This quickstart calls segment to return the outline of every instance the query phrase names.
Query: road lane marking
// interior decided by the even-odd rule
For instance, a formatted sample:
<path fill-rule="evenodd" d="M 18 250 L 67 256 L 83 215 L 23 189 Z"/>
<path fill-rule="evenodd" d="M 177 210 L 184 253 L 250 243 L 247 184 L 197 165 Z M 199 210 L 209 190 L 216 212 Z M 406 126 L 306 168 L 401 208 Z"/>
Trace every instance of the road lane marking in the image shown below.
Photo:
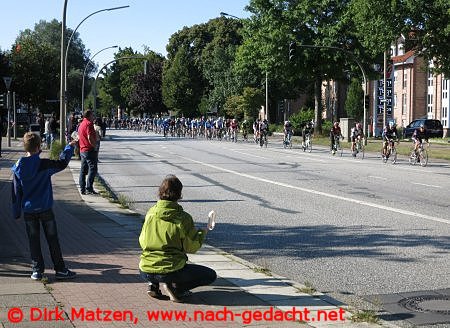
<path fill-rule="evenodd" d="M 147 153 L 147 156 L 151 156 L 159 158 L 163 157 L 162 156 L 158 154 L 154 153 Z"/>
<path fill-rule="evenodd" d="M 442 188 L 441 186 L 435 185 L 426 184 L 420 183 L 416 183 L 412 182 L 412 184 L 423 186 L 431 187 L 436 188 Z"/>
<path fill-rule="evenodd" d="M 385 177 L 373 176 L 367 176 L 370 178 L 383 180 L 387 180 L 389 179 Z"/>
<path fill-rule="evenodd" d="M 302 191 L 308 193 L 344 201 L 388 211 L 409 216 L 411 216 L 428 220 L 448 224 L 450 224 L 450 220 L 448 220 L 441 218 L 427 215 L 397 208 L 390 207 L 374 203 L 341 196 L 336 195 L 295 186 L 280 182 L 258 177 L 228 169 L 189 158 L 183 156 L 177 155 L 179 157 L 189 161 L 221 171 L 226 172 L 261 182 L 268 183 L 279 186 L 291 189 Z"/>

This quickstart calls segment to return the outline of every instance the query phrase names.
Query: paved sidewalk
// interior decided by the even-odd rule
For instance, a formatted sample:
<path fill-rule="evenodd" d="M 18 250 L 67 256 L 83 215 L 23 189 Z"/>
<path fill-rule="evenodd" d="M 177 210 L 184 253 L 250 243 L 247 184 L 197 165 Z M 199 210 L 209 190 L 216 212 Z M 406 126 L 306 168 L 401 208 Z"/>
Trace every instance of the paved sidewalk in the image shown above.
<path fill-rule="evenodd" d="M 69 168 L 53 177 L 55 201 L 54 208 L 57 220 L 60 240 L 67 265 L 79 274 L 76 279 L 62 282 L 55 281 L 48 252 L 45 248 L 48 284 L 31 281 L 27 241 L 23 221 L 10 219 L 10 184 L 10 167 L 17 158 L 23 155 L 20 143 L 13 142 L 13 148 L 3 148 L 3 157 L 0 162 L 0 217 L 0 327 L 9 327 L 205 327 L 297 327 L 301 326 L 328 327 L 369 327 L 378 325 L 364 324 L 354 324 L 349 321 L 318 321 L 318 311 L 326 310 L 330 318 L 338 318 L 339 312 L 349 307 L 320 293 L 312 295 L 300 292 L 305 286 L 278 276 L 270 276 L 252 269 L 255 265 L 206 245 L 197 254 L 189 256 L 190 262 L 207 265 L 217 271 L 219 277 L 213 285 L 195 289 L 193 295 L 184 304 L 150 298 L 146 295 L 146 284 L 138 275 L 139 248 L 138 237 L 143 218 L 129 211 L 120 209 L 100 196 L 81 196 L 76 185 L 80 163 L 73 159 Z M 294 306 L 299 311 L 309 309 L 311 321 L 305 322 L 275 321 L 277 310 L 291 311 Z M 148 321 L 148 311 L 179 311 L 179 315 L 187 314 L 186 320 Z M 55 306 L 63 310 L 62 320 L 57 321 L 55 315 L 39 318 L 45 308 L 55 310 Z M 107 311 L 120 311 L 113 322 L 106 321 Z M 202 310 L 208 321 L 195 320 L 194 311 Z M 21 311 L 25 315 L 21 324 L 10 323 Z M 120 321 L 120 314 L 125 315 L 125 321 Z M 30 314 L 39 320 L 31 321 Z M 344 316 L 349 319 L 348 311 Z"/>

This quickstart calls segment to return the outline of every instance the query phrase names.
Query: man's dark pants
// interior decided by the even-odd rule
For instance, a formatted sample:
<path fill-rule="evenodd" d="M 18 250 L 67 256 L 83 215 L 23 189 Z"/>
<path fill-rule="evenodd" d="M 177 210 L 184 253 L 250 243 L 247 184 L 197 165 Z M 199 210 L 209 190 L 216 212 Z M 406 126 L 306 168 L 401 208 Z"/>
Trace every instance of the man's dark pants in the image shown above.
<path fill-rule="evenodd" d="M 81 163 L 81 167 L 79 177 L 79 183 L 81 192 L 89 191 L 93 191 L 94 178 L 97 174 L 98 169 L 97 167 L 98 153 L 94 150 L 86 152 L 80 152 Z M 87 173 L 87 182 L 85 177 Z"/>
<path fill-rule="evenodd" d="M 183 268 L 177 271 L 166 274 L 157 274 L 147 273 L 140 271 L 141 277 L 147 281 L 153 284 L 164 283 L 170 283 L 174 284 L 177 292 L 180 293 L 190 290 L 196 287 L 208 285 L 212 283 L 216 280 L 217 276 L 215 271 L 207 267 L 199 265 L 193 264 L 186 264 Z"/>

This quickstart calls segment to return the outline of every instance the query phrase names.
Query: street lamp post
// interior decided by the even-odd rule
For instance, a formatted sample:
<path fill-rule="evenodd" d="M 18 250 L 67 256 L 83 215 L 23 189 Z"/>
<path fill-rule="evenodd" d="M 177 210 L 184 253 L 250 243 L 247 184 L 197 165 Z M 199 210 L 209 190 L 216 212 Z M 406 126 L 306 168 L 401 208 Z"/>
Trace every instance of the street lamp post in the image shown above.
<path fill-rule="evenodd" d="M 65 51 L 64 53 L 65 46 L 65 40 L 66 18 L 67 0 L 64 1 L 63 12 L 61 32 L 61 46 L 60 53 L 61 61 L 60 84 L 60 143 L 63 144 L 64 142 L 65 120 L 65 88 L 66 90 L 65 83 Z"/>
<path fill-rule="evenodd" d="M 352 57 L 357 64 L 361 70 L 363 76 L 364 90 L 364 95 L 363 104 L 364 108 L 363 121 L 363 132 L 366 137 L 367 135 L 367 116 L 366 111 L 367 113 L 366 107 L 367 85 L 367 79 L 365 71 L 361 63 L 352 52 L 346 50 L 338 47 L 328 46 L 303 45 L 296 45 L 300 47 L 313 48 L 321 48 L 338 50 L 348 54 Z"/>
<path fill-rule="evenodd" d="M 100 50 L 91 57 L 88 62 L 85 66 L 82 79 L 82 85 L 81 104 L 81 110 L 84 111 L 84 93 L 85 77 L 87 69 L 89 65 L 89 64 L 93 63 L 92 61 L 96 55 L 97 55 L 103 51 L 109 49 L 119 47 L 116 45 L 114 46 L 112 46 L 104 48 Z"/>
<path fill-rule="evenodd" d="M 265 120 L 266 118 L 268 122 L 269 120 L 269 113 L 268 102 L 269 104 L 268 95 L 268 71 L 266 68 L 265 75 L 265 107 L 264 111 L 265 113 Z M 240 18 L 234 15 L 223 12 L 220 12 L 221 17 L 222 16 L 226 16 L 234 18 L 238 20 L 242 20 L 242 18 Z"/>
<path fill-rule="evenodd" d="M 67 43 L 67 47 L 64 49 L 65 41 L 66 14 L 67 4 L 67 0 L 65 0 L 64 4 L 62 29 L 61 50 L 61 86 L 60 93 L 61 91 L 60 102 L 60 142 L 63 143 L 64 141 L 64 132 L 66 128 L 66 124 L 67 98 L 67 60 L 68 52 L 72 39 L 80 25 L 87 19 L 92 16 L 98 13 L 106 11 L 118 10 L 119 9 L 127 8 L 130 6 L 123 6 L 104 9 L 94 12 L 84 18 L 77 26 L 72 33 Z"/>
<path fill-rule="evenodd" d="M 220 12 L 220 15 L 223 16 L 228 16 L 234 18 L 238 20 L 240 20 L 242 19 L 238 17 L 224 12 Z"/>

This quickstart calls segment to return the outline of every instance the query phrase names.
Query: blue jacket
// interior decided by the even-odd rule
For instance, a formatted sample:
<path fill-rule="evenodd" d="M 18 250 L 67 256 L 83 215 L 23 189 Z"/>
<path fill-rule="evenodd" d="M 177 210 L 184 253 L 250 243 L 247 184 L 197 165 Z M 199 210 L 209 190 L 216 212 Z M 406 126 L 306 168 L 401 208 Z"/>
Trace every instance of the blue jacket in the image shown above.
<path fill-rule="evenodd" d="M 51 180 L 52 175 L 65 169 L 73 155 L 74 148 L 68 144 L 60 155 L 59 160 L 41 159 L 38 154 L 27 157 L 22 157 L 16 162 L 12 168 L 13 173 L 12 194 L 13 215 L 16 219 L 20 217 L 22 210 L 26 213 L 39 213 L 51 209 L 53 205 L 53 194 Z"/>

